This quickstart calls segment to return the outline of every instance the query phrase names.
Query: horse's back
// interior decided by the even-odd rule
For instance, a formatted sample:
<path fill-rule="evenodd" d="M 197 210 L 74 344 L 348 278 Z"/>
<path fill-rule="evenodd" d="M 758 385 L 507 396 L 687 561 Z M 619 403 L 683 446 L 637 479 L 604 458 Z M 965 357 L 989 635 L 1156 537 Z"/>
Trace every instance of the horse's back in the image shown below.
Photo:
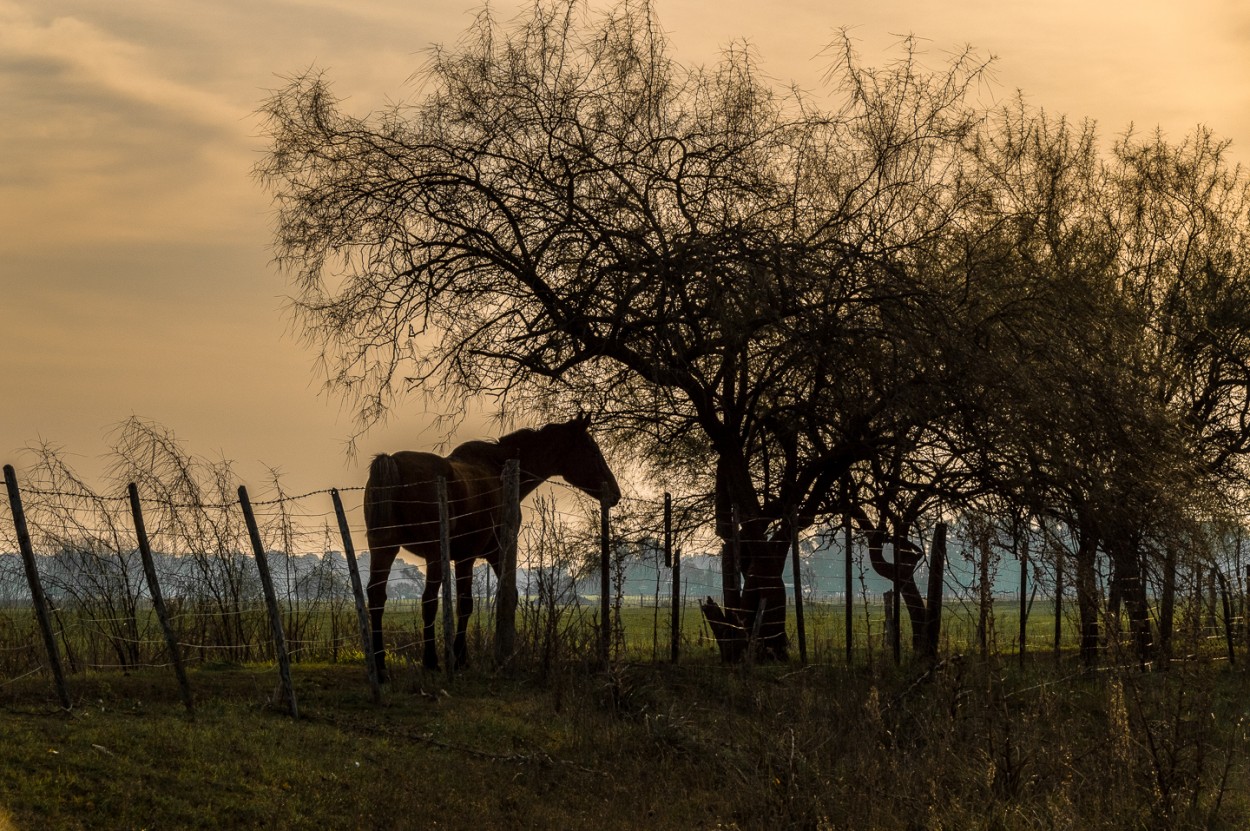
<path fill-rule="evenodd" d="M 454 543 L 465 542 L 476 545 L 475 537 L 488 529 L 492 532 L 497 519 L 500 489 L 498 473 L 472 461 L 417 451 L 401 451 L 377 457 L 371 467 L 365 495 L 365 517 L 370 544 L 375 547 L 400 545 L 423 557 L 436 556 L 439 537 L 438 479 L 446 481 L 450 527 L 449 531 Z"/>

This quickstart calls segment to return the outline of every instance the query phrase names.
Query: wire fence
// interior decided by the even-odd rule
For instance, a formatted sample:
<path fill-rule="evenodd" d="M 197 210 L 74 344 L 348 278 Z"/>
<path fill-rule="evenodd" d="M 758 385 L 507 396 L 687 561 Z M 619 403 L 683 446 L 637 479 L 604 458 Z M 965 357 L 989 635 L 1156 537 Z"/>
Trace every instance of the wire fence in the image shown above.
<path fill-rule="evenodd" d="M 290 494 L 276 480 L 249 502 L 259 543 L 256 547 L 234 483 L 219 475 L 135 482 L 136 497 L 98 494 L 62 469 L 44 466 L 18 492 L 13 475 L 9 501 L 0 507 L 0 687 L 51 669 L 50 643 L 41 638 L 35 594 L 46 594 L 50 636 L 69 673 L 170 666 L 179 658 L 195 664 L 233 663 L 269 667 L 285 652 L 291 661 L 363 661 L 366 651 L 346 551 L 356 548 L 360 574 L 370 573 L 361 487 Z M 716 655 L 715 642 L 698 604 L 722 594 L 722 561 L 705 498 L 674 499 L 667 524 L 664 499 L 627 497 L 613 510 L 610 538 L 601 540 L 600 505 L 555 482 L 533 501 L 518 536 L 516 654 L 542 672 L 564 661 L 591 660 L 606 632 L 615 660 L 701 660 Z M 1039 524 L 1010 536 L 964 525 L 953 528 L 941 581 L 944 612 L 940 648 L 945 653 L 978 650 L 993 654 L 1069 651 L 1077 641 L 1078 622 L 1071 577 L 1062 572 L 1071 559 L 1071 540 Z M 908 643 L 908 619 L 899 615 L 897 628 L 888 597 L 893 584 L 874 569 L 863 534 L 847 535 L 834 516 L 802 535 L 781 579 L 792 601 L 787 625 L 792 639 L 802 625 L 806 661 L 867 663 L 888 658 L 894 637 Z M 1221 567 L 1190 567 L 1179 574 L 1176 640 L 1187 654 L 1229 658 L 1248 645 L 1246 579 L 1239 543 Z M 400 558 L 389 573 L 385 641 L 391 655 L 415 667 L 422 648 L 421 601 L 433 563 Z M 482 563 L 471 575 L 476 604 L 466 634 L 471 655 L 491 655 L 498 607 L 498 576 Z M 1095 574 L 1104 632 L 1113 641 L 1122 630 L 1105 563 Z M 487 508 L 451 505 L 461 521 L 445 533 L 452 550 L 482 523 L 464 521 Z M 425 552 L 438 533 L 405 525 L 401 542 Z M 154 581 L 146 579 L 136 521 L 145 525 Z M 267 605 L 260 565 L 271 578 L 276 605 Z M 23 535 L 28 540 L 37 588 L 22 558 Z M 341 497 L 348 538 L 344 538 L 332 496 Z M 927 559 L 922 559 L 914 582 L 927 584 Z M 164 625 L 156 611 L 158 592 L 168 615 Z M 282 638 L 274 640 L 276 615 Z"/>

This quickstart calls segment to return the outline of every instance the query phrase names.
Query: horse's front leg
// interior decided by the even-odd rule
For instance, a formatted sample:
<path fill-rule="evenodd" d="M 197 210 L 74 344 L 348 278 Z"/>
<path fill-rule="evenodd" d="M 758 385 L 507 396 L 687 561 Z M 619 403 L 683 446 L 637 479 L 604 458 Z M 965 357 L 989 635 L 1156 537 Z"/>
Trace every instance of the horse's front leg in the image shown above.
<path fill-rule="evenodd" d="M 441 563 L 434 560 L 427 560 L 427 568 L 426 581 L 422 596 L 423 640 L 423 665 L 426 669 L 435 670 L 439 669 L 438 653 L 435 640 L 435 624 L 443 575 Z"/>
<path fill-rule="evenodd" d="M 457 594 L 457 625 L 454 648 L 455 661 L 458 668 L 466 667 L 468 663 L 466 637 L 467 623 L 473 611 L 472 589 L 474 560 L 466 557 L 457 561 L 455 565 L 455 575 Z"/>

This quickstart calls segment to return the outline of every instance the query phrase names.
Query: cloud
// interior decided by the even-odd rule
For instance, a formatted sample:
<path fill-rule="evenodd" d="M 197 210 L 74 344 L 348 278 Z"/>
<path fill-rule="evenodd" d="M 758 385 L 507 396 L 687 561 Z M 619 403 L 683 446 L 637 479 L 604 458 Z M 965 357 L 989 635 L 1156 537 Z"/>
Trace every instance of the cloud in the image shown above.
<path fill-rule="evenodd" d="M 9 0 L 0 0 L 0 98 L 6 102 L 0 141 L 0 251 L 30 245 L 124 239 L 168 238 L 220 225 L 248 191 L 236 184 L 246 181 L 249 163 L 247 111 L 197 84 L 173 77 L 159 47 L 130 40 L 70 14 L 42 16 Z"/>
<path fill-rule="evenodd" d="M 203 125 L 214 125 L 237 117 L 237 112 L 218 96 L 168 78 L 153 62 L 149 50 L 143 46 L 125 41 L 72 16 L 55 17 L 46 23 L 39 21 L 12 2 L 0 3 L 0 54 L 7 56 L 1 66 L 7 71 L 23 66 L 40 70 L 47 76 L 55 73 L 66 84 L 105 91 L 116 97 L 163 110 Z"/>

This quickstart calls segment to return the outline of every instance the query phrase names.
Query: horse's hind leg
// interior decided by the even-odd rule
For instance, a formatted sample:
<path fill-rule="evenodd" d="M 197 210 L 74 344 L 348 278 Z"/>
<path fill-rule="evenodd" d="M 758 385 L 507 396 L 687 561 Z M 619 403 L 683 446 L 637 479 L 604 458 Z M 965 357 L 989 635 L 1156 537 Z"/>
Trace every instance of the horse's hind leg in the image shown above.
<path fill-rule="evenodd" d="M 367 657 L 373 661 L 378 680 L 383 682 L 387 680 L 382 622 L 384 608 L 387 597 L 387 581 L 394 560 L 398 552 L 398 546 L 370 547 L 370 569 L 367 596 L 371 628 L 371 647 L 372 655 Z"/>
<path fill-rule="evenodd" d="M 427 561 L 426 581 L 422 596 L 423 638 L 423 665 L 426 669 L 435 670 L 439 668 L 438 654 L 435 639 L 435 627 L 439 598 L 443 576 L 441 563 L 431 559 Z"/>
<path fill-rule="evenodd" d="M 474 560 L 468 558 L 456 561 L 455 568 L 455 574 L 457 593 L 457 625 L 454 648 L 456 665 L 459 669 L 468 665 L 466 638 L 467 623 L 473 611 L 472 584 Z"/>

